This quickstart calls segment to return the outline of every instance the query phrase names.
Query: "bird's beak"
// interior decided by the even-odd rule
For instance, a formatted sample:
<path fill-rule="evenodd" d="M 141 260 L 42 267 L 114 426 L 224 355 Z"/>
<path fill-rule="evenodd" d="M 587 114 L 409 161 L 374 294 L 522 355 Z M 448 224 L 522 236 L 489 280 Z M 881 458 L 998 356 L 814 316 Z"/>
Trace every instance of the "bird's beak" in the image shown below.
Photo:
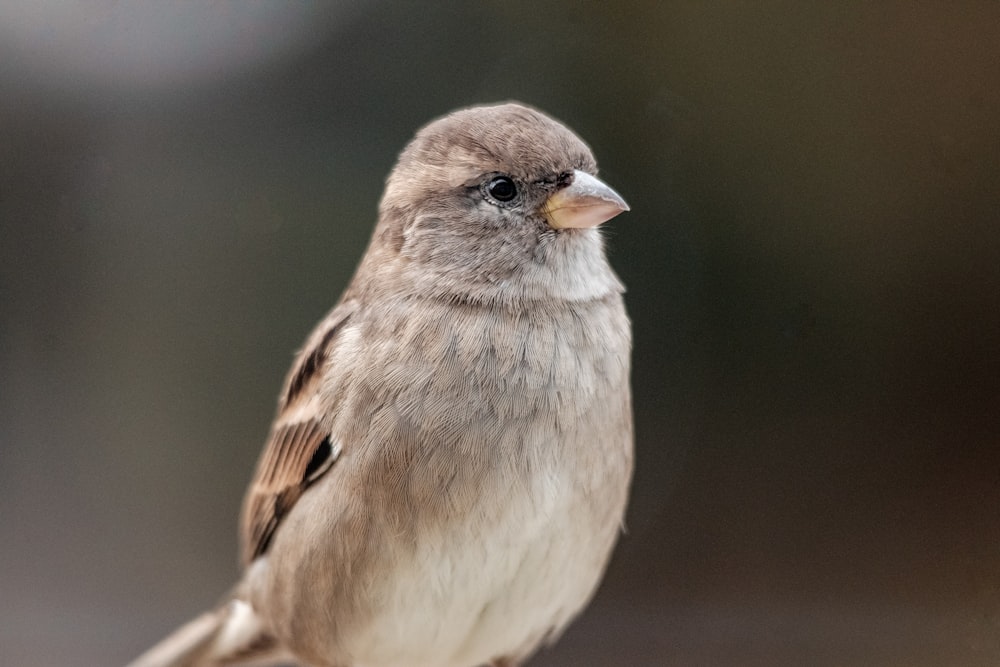
<path fill-rule="evenodd" d="M 574 169 L 572 183 L 554 193 L 545 201 L 540 210 L 550 226 L 557 229 L 572 228 L 588 228 L 597 226 L 623 212 L 628 211 L 629 207 L 622 197 L 606 184 L 588 173 Z"/>

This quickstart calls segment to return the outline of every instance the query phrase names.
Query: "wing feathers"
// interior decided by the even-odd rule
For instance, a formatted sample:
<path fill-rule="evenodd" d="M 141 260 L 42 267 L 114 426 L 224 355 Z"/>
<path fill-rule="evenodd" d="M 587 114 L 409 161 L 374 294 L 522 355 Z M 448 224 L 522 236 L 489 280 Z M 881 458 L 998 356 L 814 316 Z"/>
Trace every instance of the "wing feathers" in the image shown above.
<path fill-rule="evenodd" d="M 341 452 L 339 443 L 332 442 L 321 411 L 328 408 L 318 398 L 321 375 L 326 372 L 333 343 L 354 309 L 351 303 L 345 303 L 337 307 L 314 331 L 290 372 L 280 399 L 278 413 L 268 441 L 260 457 L 254 478 L 244 499 L 241 526 L 241 559 L 245 566 L 266 551 L 280 522 L 309 485 L 315 481 L 330 468 Z"/>
<path fill-rule="evenodd" d="M 274 432 L 259 466 L 255 481 L 251 486 L 244 504 L 243 530 L 244 540 L 243 560 L 245 565 L 265 552 L 280 521 L 291 508 L 305 489 L 333 464 L 332 448 L 328 435 L 321 430 L 318 422 L 310 421 L 277 427 Z"/>

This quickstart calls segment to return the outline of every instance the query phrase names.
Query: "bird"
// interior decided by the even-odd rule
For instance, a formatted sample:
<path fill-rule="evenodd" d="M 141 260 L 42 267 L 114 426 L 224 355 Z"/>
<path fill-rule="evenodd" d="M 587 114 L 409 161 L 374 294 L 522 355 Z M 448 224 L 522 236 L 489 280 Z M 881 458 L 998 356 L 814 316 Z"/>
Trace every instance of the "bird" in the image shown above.
<path fill-rule="evenodd" d="M 425 124 L 405 147 L 387 179 L 371 241 L 339 302 L 306 339 L 280 391 L 276 416 L 243 503 L 240 521 L 242 576 L 219 606 L 181 627 L 131 663 L 131 667 L 200 667 L 281 662 L 323 667 L 516 667 L 557 638 L 594 596 L 622 528 L 633 471 L 634 434 L 630 377 L 632 338 L 622 282 L 609 264 L 600 225 L 630 208 L 622 197 L 597 176 L 597 164 L 589 146 L 565 125 L 527 104 L 508 102 L 462 108 Z"/>

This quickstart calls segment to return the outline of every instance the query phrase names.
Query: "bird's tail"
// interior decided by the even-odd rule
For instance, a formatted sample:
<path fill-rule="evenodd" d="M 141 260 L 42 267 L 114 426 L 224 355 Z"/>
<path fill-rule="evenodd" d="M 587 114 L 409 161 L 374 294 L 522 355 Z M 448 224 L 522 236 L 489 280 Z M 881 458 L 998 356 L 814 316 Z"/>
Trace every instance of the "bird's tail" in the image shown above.
<path fill-rule="evenodd" d="M 202 615 L 183 625 L 133 661 L 126 667 L 216 667 L 221 666 L 271 664 L 275 661 L 287 658 L 288 654 L 282 651 L 249 604 L 240 600 L 232 600 L 224 606 Z"/>

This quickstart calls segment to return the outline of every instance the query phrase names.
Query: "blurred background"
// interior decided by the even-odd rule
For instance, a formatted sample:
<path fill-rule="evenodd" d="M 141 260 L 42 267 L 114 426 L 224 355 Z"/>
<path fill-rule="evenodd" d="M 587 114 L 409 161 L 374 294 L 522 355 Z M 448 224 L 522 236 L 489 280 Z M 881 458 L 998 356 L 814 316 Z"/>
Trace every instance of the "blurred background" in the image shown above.
<path fill-rule="evenodd" d="M 609 225 L 611 259 L 628 286 L 636 338 L 634 379 L 638 464 L 627 530 L 596 601 L 554 649 L 541 652 L 532 666 L 1000 665 L 1000 6 L 995 2 L 728 2 L 505 3 L 43 2 L 0 4 L 0 550 L 0 664 L 23 667 L 121 665 L 184 620 L 215 603 L 237 576 L 235 518 L 293 351 L 338 297 L 366 244 L 385 176 L 416 127 L 459 106 L 514 98 L 539 106 L 577 130 L 595 148 L 604 176 L 634 208 Z"/>

